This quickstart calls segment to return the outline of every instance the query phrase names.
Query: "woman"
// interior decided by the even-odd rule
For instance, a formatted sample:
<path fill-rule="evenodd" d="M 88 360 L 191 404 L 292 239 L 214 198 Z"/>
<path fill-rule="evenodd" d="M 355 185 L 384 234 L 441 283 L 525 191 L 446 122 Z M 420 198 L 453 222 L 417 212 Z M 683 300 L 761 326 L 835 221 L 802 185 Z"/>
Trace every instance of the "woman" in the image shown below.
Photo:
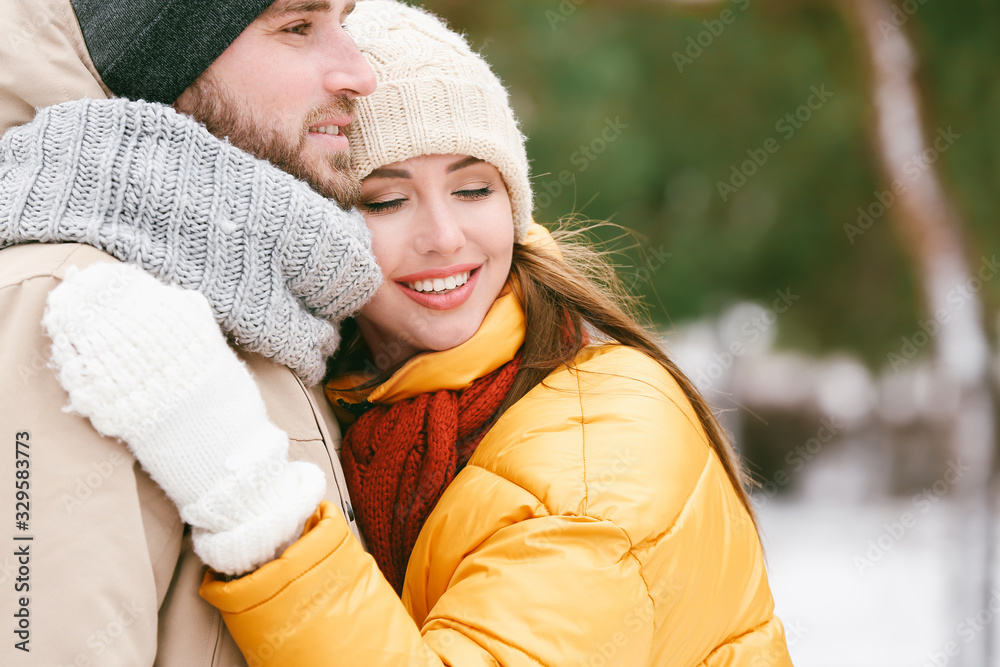
<path fill-rule="evenodd" d="M 222 574 L 208 573 L 201 594 L 218 607 L 250 665 L 538 665 L 789 665 L 782 627 L 775 615 L 743 474 L 708 406 L 657 345 L 580 267 L 597 263 L 584 249 L 557 243 L 530 219 L 531 198 L 524 144 L 501 83 L 464 41 L 429 14 L 391 1 L 373 0 L 359 4 L 348 25 L 379 79 L 378 92 L 361 102 L 351 136 L 353 169 L 364 181 L 363 210 L 386 281 L 345 335 L 345 347 L 334 361 L 326 391 L 348 424 L 343 453 L 352 500 L 374 561 L 351 535 L 345 518 L 324 501 L 306 524 L 304 535 L 281 553 L 316 494 L 309 472 L 288 463 L 280 445 L 258 443 L 252 428 L 245 432 L 252 444 L 221 451 L 215 440 L 129 444 L 193 526 L 205 560 Z M 239 379 L 221 341 L 209 342 L 211 321 L 191 316 L 191 335 L 207 350 L 205 366 L 226 366 L 226 391 L 171 399 L 185 419 L 197 409 L 249 416 L 240 420 L 267 430 L 260 408 L 248 395 L 249 377 Z M 172 318 L 185 319 L 187 305 L 163 296 Z M 149 331 L 141 345 L 160 345 Z"/>

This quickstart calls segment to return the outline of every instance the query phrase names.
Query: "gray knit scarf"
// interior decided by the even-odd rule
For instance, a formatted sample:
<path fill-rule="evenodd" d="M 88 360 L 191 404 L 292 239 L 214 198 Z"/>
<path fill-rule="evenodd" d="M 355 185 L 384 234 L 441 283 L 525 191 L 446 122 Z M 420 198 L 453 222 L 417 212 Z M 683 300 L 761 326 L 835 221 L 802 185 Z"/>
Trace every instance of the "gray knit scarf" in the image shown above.
<path fill-rule="evenodd" d="M 210 303 L 221 328 L 241 347 L 292 368 L 306 383 L 315 384 L 323 378 L 326 361 L 340 343 L 335 322 L 359 309 L 381 283 L 381 274 L 370 249 L 370 235 L 357 211 L 345 212 L 303 182 L 211 135 L 202 125 L 164 105 L 116 99 L 76 101 L 42 109 L 31 123 L 9 130 L 0 140 L 0 248 L 27 242 L 89 244 L 123 261 L 139 265 L 161 280 L 203 293 Z"/>

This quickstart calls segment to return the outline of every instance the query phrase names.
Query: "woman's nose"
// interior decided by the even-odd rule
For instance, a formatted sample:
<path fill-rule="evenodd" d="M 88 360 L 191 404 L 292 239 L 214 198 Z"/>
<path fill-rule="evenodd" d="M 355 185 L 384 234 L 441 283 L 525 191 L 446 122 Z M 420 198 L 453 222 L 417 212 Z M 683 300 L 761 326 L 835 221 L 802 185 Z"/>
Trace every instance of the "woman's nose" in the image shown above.
<path fill-rule="evenodd" d="M 453 254 L 465 246 L 465 237 L 459 217 L 444 204 L 433 205 L 426 206 L 423 215 L 419 216 L 418 249 L 421 253 L 434 253 L 446 256 Z"/>

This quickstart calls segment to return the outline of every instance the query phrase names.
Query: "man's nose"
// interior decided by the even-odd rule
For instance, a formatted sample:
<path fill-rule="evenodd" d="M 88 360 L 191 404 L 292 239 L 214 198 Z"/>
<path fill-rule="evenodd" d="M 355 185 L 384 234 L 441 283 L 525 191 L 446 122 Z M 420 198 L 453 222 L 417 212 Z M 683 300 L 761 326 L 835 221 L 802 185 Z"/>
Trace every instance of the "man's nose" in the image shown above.
<path fill-rule="evenodd" d="M 369 95 L 376 90 L 376 82 L 374 72 L 365 60 L 353 39 L 341 26 L 338 35 L 328 46 L 327 59 L 328 69 L 324 77 L 324 86 L 330 92 L 339 97 L 357 98 Z"/>

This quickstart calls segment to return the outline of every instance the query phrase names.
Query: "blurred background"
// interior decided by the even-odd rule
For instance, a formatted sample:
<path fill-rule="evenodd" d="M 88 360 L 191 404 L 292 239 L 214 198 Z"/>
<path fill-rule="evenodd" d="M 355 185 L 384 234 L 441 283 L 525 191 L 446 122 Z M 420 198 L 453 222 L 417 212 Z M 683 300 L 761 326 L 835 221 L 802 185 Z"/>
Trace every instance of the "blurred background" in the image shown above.
<path fill-rule="evenodd" d="M 1000 6 L 988 0 L 727 0 L 503 0 L 427 0 L 422 4 L 449 19 L 493 65 L 508 85 L 528 138 L 539 222 L 553 223 L 571 214 L 617 224 L 596 233 L 616 251 L 622 279 L 648 303 L 648 319 L 663 332 L 665 344 L 718 410 L 760 485 L 755 492 L 775 600 L 795 664 L 808 667 L 1000 666 L 1000 578 L 996 558 L 995 430 L 1000 253 L 996 159 L 1000 151 Z"/>

